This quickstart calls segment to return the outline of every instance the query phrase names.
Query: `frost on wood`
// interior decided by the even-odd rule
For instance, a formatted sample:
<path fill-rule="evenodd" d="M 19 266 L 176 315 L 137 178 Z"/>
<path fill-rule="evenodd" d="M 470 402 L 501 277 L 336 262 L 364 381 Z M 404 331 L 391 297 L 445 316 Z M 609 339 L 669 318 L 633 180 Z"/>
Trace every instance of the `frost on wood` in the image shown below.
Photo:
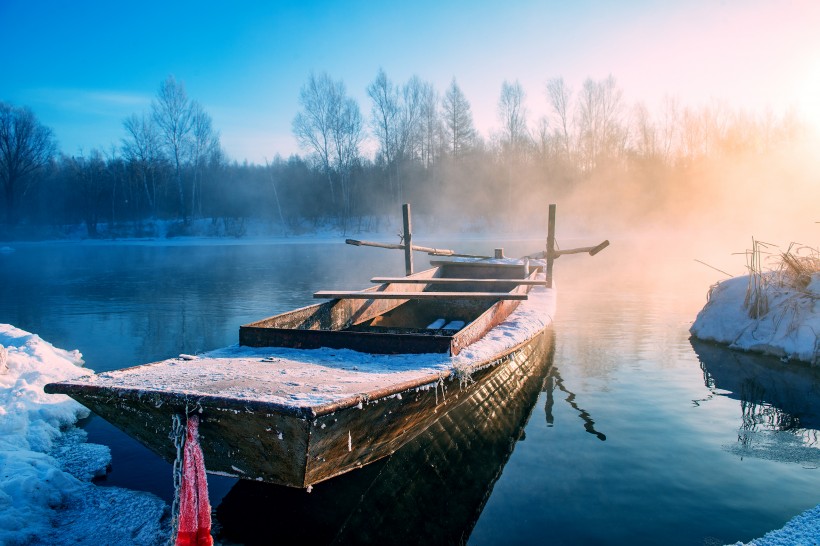
<path fill-rule="evenodd" d="M 439 354 L 372 354 L 343 349 L 300 349 L 269 347 L 256 348 L 235 345 L 197 356 L 195 360 L 174 358 L 143 366 L 103 373 L 71 383 L 114 389 L 125 389 L 158 396 L 171 392 L 191 399 L 213 396 L 240 401 L 246 400 L 306 409 L 346 401 L 363 407 L 364 393 L 391 391 L 398 385 L 414 382 L 420 385 L 438 383 L 444 396 L 444 378 L 456 378 L 468 386 L 470 374 L 494 363 L 497 355 L 507 353 L 531 338 L 551 323 L 555 308 L 554 290 L 535 286 L 530 294 L 505 321 L 492 329 L 481 339 L 466 347 L 455 357 Z"/>

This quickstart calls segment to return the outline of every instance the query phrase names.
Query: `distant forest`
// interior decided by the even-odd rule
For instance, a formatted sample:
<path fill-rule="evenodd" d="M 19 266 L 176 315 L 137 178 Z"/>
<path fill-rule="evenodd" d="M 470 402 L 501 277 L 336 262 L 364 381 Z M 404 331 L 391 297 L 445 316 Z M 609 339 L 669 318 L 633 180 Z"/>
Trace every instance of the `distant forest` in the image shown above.
<path fill-rule="evenodd" d="M 73 226 L 84 225 L 89 237 L 152 235 L 153 220 L 171 220 L 172 236 L 192 233 L 195 220 L 210 219 L 214 234 L 241 236 L 248 221 L 259 220 L 274 234 L 296 234 L 330 226 L 344 232 L 393 228 L 383 223 L 400 212 L 400 203 L 410 202 L 429 227 L 453 231 L 487 229 L 518 233 L 543 216 L 547 203 L 567 199 L 628 219 L 656 215 L 715 180 L 701 180 L 711 165 L 764 157 L 799 143 L 808 132 L 795 113 L 747 112 L 720 101 L 692 108 L 670 97 L 652 111 L 643 103 L 627 104 L 614 78 L 588 79 L 576 90 L 557 77 L 530 95 L 530 101 L 546 101 L 550 115 L 532 120 L 526 107 L 527 95 L 519 82 L 502 82 L 497 105 L 498 125 L 491 135 L 481 136 L 475 129 L 469 101 L 454 78 L 443 94 L 418 77 L 395 83 L 380 69 L 367 89 L 369 103 L 362 106 L 348 95 L 344 83 L 325 74 L 311 74 L 301 90 L 291 130 L 304 155 L 277 156 L 268 164 L 237 163 L 223 153 L 218 130 L 201 104 L 187 95 L 184 84 L 170 77 L 161 83 L 149 111 L 137 112 L 123 120 L 122 141 L 78 155 L 61 154 L 51 132 L 27 106 L 0 102 L 0 239 L 59 237 Z M 367 142 L 375 152 L 370 158 L 361 151 Z"/>

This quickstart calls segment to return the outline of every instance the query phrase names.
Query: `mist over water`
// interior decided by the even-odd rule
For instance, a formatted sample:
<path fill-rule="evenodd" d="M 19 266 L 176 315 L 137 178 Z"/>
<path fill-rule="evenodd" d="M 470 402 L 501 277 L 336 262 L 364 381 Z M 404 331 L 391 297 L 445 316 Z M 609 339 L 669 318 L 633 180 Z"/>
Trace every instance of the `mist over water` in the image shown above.
<path fill-rule="evenodd" d="M 796 399 L 779 383 L 762 385 L 779 396 L 752 399 L 733 383 L 732 351 L 699 355 L 689 341 L 688 330 L 711 285 L 723 275 L 694 261 L 705 243 L 660 232 L 652 237 L 621 237 L 604 232 L 581 237 L 571 231 L 572 215 L 566 206 L 558 210 L 558 237 L 563 248 L 588 245 L 609 237 L 613 244 L 596 256 L 564 255 L 554 265 L 558 297 L 551 368 L 521 433 L 516 432 L 494 480 L 483 485 L 487 495 L 468 538 L 471 544 L 492 544 L 509 541 L 566 544 L 595 541 L 617 544 L 703 544 L 707 538 L 722 544 L 758 537 L 819 502 L 815 421 L 804 409 L 818 405 L 803 389 Z M 343 245 L 337 243 L 225 244 L 29 244 L 0 256 L 0 319 L 36 333 L 58 346 L 82 351 L 88 367 L 100 371 L 236 344 L 238 325 L 313 302 L 312 291 L 324 289 L 356 289 L 368 286 L 372 275 L 403 275 L 402 252 Z M 112 471 L 100 484 L 149 490 L 170 502 L 172 494 L 171 466 L 97 417 L 86 423 L 92 441 L 112 447 Z M 250 493 L 228 478 L 209 476 L 211 500 L 216 508 L 230 495 L 231 506 L 263 502 L 267 513 L 284 513 L 296 492 L 268 488 Z M 543 250 L 544 236 L 529 238 L 420 238 L 419 243 L 485 254 L 502 246 L 511 257 Z M 328 506 L 350 505 L 335 489 L 360 499 L 381 466 L 345 478 L 344 485 L 318 484 L 314 490 Z M 430 514 L 412 497 L 401 499 L 403 521 L 447 517 L 445 513 Z M 391 477 L 390 496 L 413 495 L 400 481 L 403 471 Z M 796 369 L 794 375 L 770 375 L 800 385 L 808 379 Z M 718 248 L 737 268 L 742 270 L 743 258 Z M 247 527 L 240 512 L 223 525 Z M 344 536 L 365 536 L 366 529 L 343 528 Z M 417 253 L 417 269 L 425 268 L 428 257 Z M 783 365 L 776 360 L 763 359 L 766 369 Z M 448 469 L 447 475 L 462 480 L 457 469 Z M 800 430 L 779 424 L 800 422 Z M 463 437 L 453 445 L 469 445 Z"/>

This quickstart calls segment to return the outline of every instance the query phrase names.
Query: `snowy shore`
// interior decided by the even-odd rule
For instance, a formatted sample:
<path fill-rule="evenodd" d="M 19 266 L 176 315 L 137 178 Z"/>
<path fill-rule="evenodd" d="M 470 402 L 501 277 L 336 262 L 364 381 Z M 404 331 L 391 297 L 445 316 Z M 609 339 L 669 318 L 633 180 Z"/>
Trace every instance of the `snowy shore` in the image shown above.
<path fill-rule="evenodd" d="M 791 286 L 772 282 L 764 289 L 768 302 L 768 311 L 753 319 L 744 303 L 749 280 L 748 276 L 735 277 L 720 283 L 712 290 L 708 302 L 700 312 L 690 330 L 691 334 L 702 340 L 726 344 L 733 348 L 770 354 L 786 360 L 796 360 L 820 366 L 820 273 L 814 273 L 811 280 L 805 288 L 799 290 Z"/>
<path fill-rule="evenodd" d="M 691 328 L 690 333 L 699 339 L 726 344 L 735 349 L 758 352 L 777 356 L 785 361 L 794 360 L 820 366 L 820 273 L 814 273 L 811 280 L 803 290 L 773 282 L 767 286 L 768 311 L 755 318 L 750 317 L 745 302 L 749 276 L 737 277 L 721 282 L 711 291 L 709 299 Z M 746 543 L 739 542 L 734 546 L 783 546 L 804 545 L 809 546 L 820 544 L 820 505 L 796 516 L 782 528 Z"/>
<path fill-rule="evenodd" d="M 119 544 L 152 545 L 165 543 L 170 535 L 170 510 L 164 501 L 148 493 L 113 487 L 99 487 L 90 482 L 96 476 L 104 475 L 111 459 L 109 447 L 86 442 L 87 434 L 74 423 L 88 415 L 88 410 L 65 395 L 46 395 L 42 389 L 46 383 L 89 375 L 92 371 L 82 367 L 82 355 L 78 352 L 59 349 L 35 335 L 6 324 L 0 324 L 0 544 L 12 546 L 19 544 Z"/>

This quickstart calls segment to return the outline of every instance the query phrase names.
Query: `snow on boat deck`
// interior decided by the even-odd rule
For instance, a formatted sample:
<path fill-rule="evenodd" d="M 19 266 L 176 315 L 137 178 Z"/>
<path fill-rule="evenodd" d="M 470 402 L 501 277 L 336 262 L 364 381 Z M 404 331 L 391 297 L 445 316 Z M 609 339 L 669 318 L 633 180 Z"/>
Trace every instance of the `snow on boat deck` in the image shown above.
<path fill-rule="evenodd" d="M 492 329 L 480 340 L 462 350 L 458 356 L 453 357 L 443 354 L 420 354 L 377 355 L 350 350 L 325 348 L 310 350 L 270 347 L 256 348 L 235 345 L 196 356 L 184 355 L 151 364 L 98 374 L 74 380 L 72 384 L 132 390 L 148 393 L 172 392 L 193 397 L 209 396 L 276 404 L 298 408 L 316 407 L 348 400 L 358 395 L 380 391 L 413 382 L 420 384 L 430 383 L 454 373 L 468 373 L 529 339 L 551 323 L 555 310 L 555 290 L 541 287 L 531 289 L 529 297 L 504 322 Z"/>

